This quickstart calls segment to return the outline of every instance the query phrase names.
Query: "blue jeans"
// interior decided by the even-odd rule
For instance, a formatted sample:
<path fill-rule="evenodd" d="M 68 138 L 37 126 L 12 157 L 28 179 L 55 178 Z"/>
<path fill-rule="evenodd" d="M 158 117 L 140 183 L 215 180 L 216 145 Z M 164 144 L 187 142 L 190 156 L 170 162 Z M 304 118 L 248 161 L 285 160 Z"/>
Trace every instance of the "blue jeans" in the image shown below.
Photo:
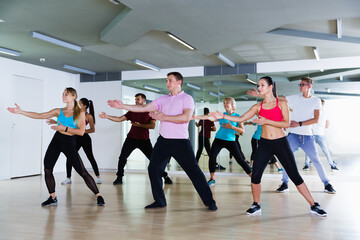
<path fill-rule="evenodd" d="M 318 173 L 318 174 L 325 186 L 329 184 L 329 180 L 326 175 L 322 164 L 319 157 L 317 150 L 314 136 L 308 135 L 301 135 L 290 133 L 289 133 L 287 137 L 291 150 L 294 152 L 299 148 L 301 148 L 308 156 L 313 163 Z M 287 174 L 285 169 L 284 168 L 282 181 L 287 184 L 289 180 L 288 174 Z"/>
<path fill-rule="evenodd" d="M 331 165 L 329 166 L 335 167 L 336 165 L 336 163 L 332 160 L 329 149 L 327 139 L 325 135 L 314 135 L 315 141 L 320 147 L 322 150 L 327 159 L 328 163 Z M 311 163 L 307 155 L 306 154 L 305 161 L 305 165 L 308 166 L 311 164 Z"/>

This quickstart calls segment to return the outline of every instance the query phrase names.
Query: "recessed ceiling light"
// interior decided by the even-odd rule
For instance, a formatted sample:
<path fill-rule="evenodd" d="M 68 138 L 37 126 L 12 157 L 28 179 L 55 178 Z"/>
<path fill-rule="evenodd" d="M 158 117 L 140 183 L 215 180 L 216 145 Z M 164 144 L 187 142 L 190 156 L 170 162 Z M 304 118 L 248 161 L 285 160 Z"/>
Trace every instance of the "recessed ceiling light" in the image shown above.
<path fill-rule="evenodd" d="M 0 19 L 0 23 L 6 22 L 4 20 Z"/>

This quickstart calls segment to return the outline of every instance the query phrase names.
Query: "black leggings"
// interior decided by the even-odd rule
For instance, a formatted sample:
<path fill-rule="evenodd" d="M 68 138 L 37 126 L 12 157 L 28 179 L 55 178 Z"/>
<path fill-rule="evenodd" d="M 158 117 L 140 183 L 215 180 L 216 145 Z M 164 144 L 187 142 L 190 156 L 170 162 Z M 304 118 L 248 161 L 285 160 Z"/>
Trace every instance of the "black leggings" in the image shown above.
<path fill-rule="evenodd" d="M 89 134 L 85 133 L 83 136 L 80 136 L 76 135 L 76 148 L 78 152 L 81 147 L 82 147 L 87 157 L 91 164 L 96 176 L 98 176 L 100 175 L 98 167 L 95 159 L 93 154 L 92 147 L 92 142 L 90 137 Z M 67 160 L 66 164 L 67 176 L 68 178 L 72 178 L 71 177 L 72 166 L 71 161 Z"/>
<path fill-rule="evenodd" d="M 78 173 L 84 180 L 86 184 L 94 194 L 99 193 L 98 189 L 94 180 L 85 168 L 80 157 L 76 148 L 76 136 L 70 136 L 66 135 L 56 132 L 47 149 L 44 160 L 45 174 L 45 180 L 48 190 L 50 194 L 55 192 L 55 180 L 53 174 L 53 169 L 56 163 L 61 152 L 63 152 L 74 168 Z"/>
<path fill-rule="evenodd" d="M 124 176 L 124 168 L 127 162 L 127 159 L 130 155 L 136 148 L 140 149 L 150 161 L 153 149 L 153 148 L 151 144 L 150 139 L 145 140 L 141 139 L 135 139 L 127 137 L 122 147 L 122 149 L 119 157 L 118 166 L 118 170 L 116 175 L 120 177 Z M 168 173 L 164 170 L 163 177 L 167 177 Z M 169 157 L 168 162 L 170 159 Z"/>
<path fill-rule="evenodd" d="M 206 151 L 209 157 L 210 155 L 210 138 L 209 138 L 202 136 L 199 135 L 198 140 L 198 148 L 196 156 L 196 161 L 199 162 L 200 157 L 203 150 L 204 145 L 206 150 Z"/>
<path fill-rule="evenodd" d="M 240 154 L 241 150 L 240 145 L 238 145 L 233 141 L 227 141 L 216 138 L 215 139 L 212 145 L 210 153 L 209 166 L 210 173 L 214 173 L 216 168 L 216 160 L 217 156 L 221 150 L 222 148 L 226 148 L 234 157 L 237 162 L 244 170 L 247 174 L 251 174 L 251 169 L 249 165 L 246 163 L 245 158 Z"/>
<path fill-rule="evenodd" d="M 238 146 L 240 150 L 240 152 L 243 158 L 246 159 L 244 153 L 242 152 L 240 144 L 238 140 L 239 140 L 239 137 L 240 135 L 235 134 L 235 142 Z M 229 153 L 229 158 L 231 159 L 233 156 L 230 151 Z"/>
<path fill-rule="evenodd" d="M 251 160 L 254 160 L 255 158 L 255 153 L 259 145 L 259 140 L 254 138 L 252 138 L 251 141 L 252 151 L 251 156 Z M 269 163 L 270 164 L 276 163 L 277 161 L 277 160 L 273 154 L 270 158 Z"/>
<path fill-rule="evenodd" d="M 261 182 L 262 175 L 268 163 L 271 156 L 275 155 L 278 159 L 288 174 L 290 178 L 294 183 L 297 186 L 304 182 L 298 171 L 293 153 L 292 152 L 286 137 L 273 140 L 270 140 L 262 138 L 260 139 L 258 148 L 256 151 L 254 160 L 253 169 L 251 180 L 252 183 L 257 184 Z"/>

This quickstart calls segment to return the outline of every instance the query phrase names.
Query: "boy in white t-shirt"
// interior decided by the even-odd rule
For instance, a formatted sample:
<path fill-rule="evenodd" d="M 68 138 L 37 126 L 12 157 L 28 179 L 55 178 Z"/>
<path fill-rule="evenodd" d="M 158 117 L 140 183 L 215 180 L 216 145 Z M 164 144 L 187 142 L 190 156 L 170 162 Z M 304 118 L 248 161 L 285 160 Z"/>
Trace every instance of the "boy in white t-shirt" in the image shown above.
<path fill-rule="evenodd" d="M 299 85 L 301 94 L 289 96 L 280 96 L 279 99 L 287 100 L 292 109 L 293 109 L 292 118 L 290 125 L 289 133 L 287 137 L 288 141 L 293 152 L 300 148 L 307 154 L 315 166 L 319 176 L 324 184 L 325 188 L 324 191 L 328 193 L 336 193 L 329 180 L 326 175 L 325 171 L 319 157 L 316 147 L 315 139 L 312 132 L 312 125 L 318 123 L 321 107 L 321 102 L 319 98 L 311 95 L 310 90 L 313 84 L 313 79 L 306 77 L 302 77 Z M 285 170 L 283 172 L 282 185 L 275 191 L 280 192 L 288 191 L 288 185 L 289 177 Z"/>

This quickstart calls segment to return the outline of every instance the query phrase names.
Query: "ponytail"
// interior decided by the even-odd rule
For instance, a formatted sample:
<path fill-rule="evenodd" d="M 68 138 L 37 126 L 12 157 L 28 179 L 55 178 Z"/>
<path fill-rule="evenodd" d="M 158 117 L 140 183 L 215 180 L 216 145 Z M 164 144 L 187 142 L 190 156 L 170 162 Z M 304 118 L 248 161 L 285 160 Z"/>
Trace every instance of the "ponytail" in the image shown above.
<path fill-rule="evenodd" d="M 94 122 L 95 125 L 95 114 L 94 110 L 93 101 L 91 100 L 89 100 L 89 113 L 92 115 Z"/>
<path fill-rule="evenodd" d="M 74 105 L 73 120 L 75 124 L 76 122 L 78 127 L 79 126 L 78 119 L 80 117 L 81 109 L 76 99 L 74 101 Z"/>

